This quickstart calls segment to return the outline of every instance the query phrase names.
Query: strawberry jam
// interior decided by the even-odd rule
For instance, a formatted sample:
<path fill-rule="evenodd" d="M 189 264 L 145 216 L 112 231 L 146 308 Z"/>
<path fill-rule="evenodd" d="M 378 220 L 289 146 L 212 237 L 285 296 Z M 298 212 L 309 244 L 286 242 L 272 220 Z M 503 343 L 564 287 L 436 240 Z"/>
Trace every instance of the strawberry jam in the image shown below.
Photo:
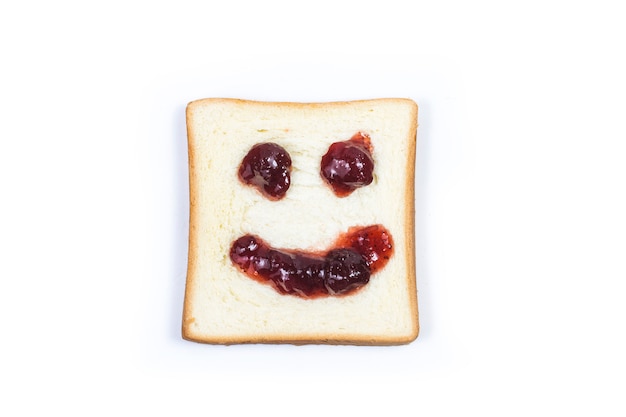
<path fill-rule="evenodd" d="M 382 225 L 374 225 L 365 227 L 354 227 L 340 237 L 335 246 L 344 247 L 348 247 L 354 249 L 364 257 L 373 274 L 385 266 L 393 254 L 393 241 L 390 233 Z"/>
<path fill-rule="evenodd" d="M 333 295 L 342 295 L 351 293 L 368 283 L 371 275 L 384 267 L 393 253 L 393 241 L 388 231 L 381 224 L 365 227 L 355 227 L 340 236 L 333 247 L 323 253 L 273 248 L 257 236 L 246 234 L 233 242 L 230 252 L 231 261 L 250 277 L 262 282 L 271 283 L 278 292 L 309 298 Z"/>
<path fill-rule="evenodd" d="M 292 162 L 289 154 L 284 148 L 277 144 L 273 143 L 261 143 L 253 146 L 243 159 L 239 169 L 239 177 L 241 181 L 258 189 L 263 195 L 272 200 L 278 200 L 284 197 L 290 185 L 290 175 Z"/>
<path fill-rule="evenodd" d="M 335 194 L 339 197 L 344 197 L 350 194 L 358 188 L 366 186 L 372 183 L 373 177 L 374 162 L 371 154 L 372 148 L 369 136 L 360 132 L 354 135 L 350 140 L 335 143 L 331 144 L 326 154 L 322 157 L 320 173 L 325 180 L 332 188 Z"/>

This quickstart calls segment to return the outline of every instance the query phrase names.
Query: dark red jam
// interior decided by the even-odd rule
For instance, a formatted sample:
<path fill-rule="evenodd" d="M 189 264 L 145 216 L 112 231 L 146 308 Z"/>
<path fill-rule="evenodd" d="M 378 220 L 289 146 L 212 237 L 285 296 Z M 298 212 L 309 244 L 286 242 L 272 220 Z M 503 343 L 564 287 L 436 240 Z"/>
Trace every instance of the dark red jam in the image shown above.
<path fill-rule="evenodd" d="M 335 194 L 339 197 L 344 197 L 348 195 L 358 188 L 369 185 L 373 180 L 374 163 L 371 152 L 372 148 L 369 136 L 360 132 L 353 136 L 350 140 L 332 143 L 326 154 L 322 157 L 321 164 L 321 175 L 332 188 Z"/>
<path fill-rule="evenodd" d="M 287 151 L 282 147 L 274 143 L 261 143 L 253 146 L 243 159 L 239 168 L 239 177 L 243 182 L 256 188 L 269 199 L 278 200 L 284 196 L 290 185 L 291 158 Z"/>
<path fill-rule="evenodd" d="M 393 241 L 388 231 L 381 224 L 365 227 L 354 227 L 340 237 L 333 246 L 324 253 L 309 252 L 299 250 L 277 249 L 270 246 L 256 235 L 245 235 L 233 242 L 230 252 L 231 261 L 250 277 L 262 282 L 269 282 L 281 293 L 310 298 L 333 295 L 345 295 L 353 292 L 368 283 L 371 275 L 384 267 L 393 253 Z"/>

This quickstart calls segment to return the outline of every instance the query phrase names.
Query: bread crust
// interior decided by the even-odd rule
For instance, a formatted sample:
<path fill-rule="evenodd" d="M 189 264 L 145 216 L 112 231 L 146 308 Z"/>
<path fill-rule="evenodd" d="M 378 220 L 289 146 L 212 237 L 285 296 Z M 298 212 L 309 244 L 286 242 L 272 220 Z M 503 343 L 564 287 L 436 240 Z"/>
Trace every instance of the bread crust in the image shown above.
<path fill-rule="evenodd" d="M 203 343 L 228 345 L 257 343 L 270 344 L 295 344 L 390 345 L 406 344 L 415 340 L 419 333 L 419 319 L 415 270 L 415 167 L 417 120 L 417 105 L 413 100 L 396 98 L 318 103 L 269 102 L 224 98 L 209 98 L 190 102 L 187 107 L 186 114 L 188 141 L 190 206 L 189 217 L 189 237 L 188 262 L 182 325 L 182 337 L 186 340 Z M 223 106 L 233 108 L 254 106 L 259 108 L 309 110 L 314 109 L 326 111 L 331 115 L 334 109 L 363 105 L 379 106 L 386 103 L 392 105 L 407 106 L 411 115 L 406 138 L 405 181 L 404 192 L 406 197 L 404 211 L 404 257 L 406 264 L 406 295 L 409 308 L 410 330 L 401 334 L 363 334 L 363 332 L 312 332 L 303 327 L 296 332 L 267 332 L 255 333 L 253 328 L 249 333 L 227 335 L 223 332 L 217 335 L 198 328 L 197 319 L 203 309 L 198 292 L 198 283 L 208 274 L 199 266 L 200 252 L 200 242 L 203 237 L 199 224 L 202 220 L 200 197 L 202 191 L 204 168 L 199 166 L 202 156 L 198 154 L 199 129 L 197 121 L 198 111 L 207 107 L 216 108 Z"/>

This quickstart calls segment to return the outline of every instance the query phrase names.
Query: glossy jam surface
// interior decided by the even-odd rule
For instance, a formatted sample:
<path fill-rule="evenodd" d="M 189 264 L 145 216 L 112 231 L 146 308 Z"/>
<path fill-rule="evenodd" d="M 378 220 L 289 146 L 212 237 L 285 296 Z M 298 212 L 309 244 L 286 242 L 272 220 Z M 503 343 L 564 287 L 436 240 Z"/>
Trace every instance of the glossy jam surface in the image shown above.
<path fill-rule="evenodd" d="M 358 132 L 350 140 L 332 143 L 326 154 L 322 157 L 320 173 L 325 180 L 332 188 L 335 194 L 339 197 L 344 197 L 348 195 L 358 188 L 369 185 L 373 180 L 374 163 L 371 152 L 372 150 L 370 138 L 365 134 Z"/>
<path fill-rule="evenodd" d="M 274 143 L 261 143 L 253 146 L 243 159 L 239 168 L 238 174 L 242 182 L 256 188 L 269 199 L 276 200 L 282 199 L 290 186 L 291 158 L 287 151 L 282 147 Z"/>
<path fill-rule="evenodd" d="M 259 237 L 252 235 L 245 235 L 233 242 L 230 252 L 231 261 L 251 278 L 270 283 L 282 294 L 290 294 L 308 298 L 333 295 L 343 295 L 351 293 L 369 283 L 370 275 L 384 267 L 393 253 L 393 241 L 388 231 L 381 224 L 372 226 L 352 228 L 338 239 L 336 243 L 324 253 L 309 252 L 297 250 L 277 249 L 270 246 Z"/>
<path fill-rule="evenodd" d="M 354 249 L 364 257 L 373 274 L 385 266 L 393 254 L 394 245 L 392 237 L 388 230 L 379 224 L 365 227 L 353 227 L 338 239 L 335 245 L 341 247 L 348 247 Z"/>

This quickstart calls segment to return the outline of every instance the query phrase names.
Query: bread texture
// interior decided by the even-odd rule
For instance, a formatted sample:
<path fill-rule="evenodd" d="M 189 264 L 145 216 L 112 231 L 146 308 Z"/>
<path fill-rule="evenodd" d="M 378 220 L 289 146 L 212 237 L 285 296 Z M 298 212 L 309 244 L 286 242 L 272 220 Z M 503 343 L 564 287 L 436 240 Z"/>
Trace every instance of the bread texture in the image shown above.
<path fill-rule="evenodd" d="M 216 344 L 261 343 L 382 345 L 406 344 L 414 340 L 419 332 L 415 264 L 414 227 L 414 173 L 417 121 L 417 105 L 410 99 L 383 99 L 322 103 L 294 103 L 264 102 L 230 99 L 203 99 L 188 103 L 187 110 L 190 192 L 189 254 L 182 327 L 183 338 L 191 341 Z M 310 298 L 281 294 L 271 286 L 250 278 L 232 263 L 229 254 L 233 241 L 243 234 L 256 234 L 275 247 L 320 251 L 331 246 L 338 236 L 351 227 L 382 223 L 394 238 L 394 254 L 384 268 L 371 276 L 370 282 L 352 295 Z M 339 199 L 320 175 L 320 160 L 332 143 L 350 139 L 357 131 L 370 135 L 375 166 L 373 183 Z M 285 197 L 278 201 L 269 200 L 252 187 L 243 185 L 237 174 L 241 161 L 252 146 L 264 142 L 275 142 L 288 150 L 292 160 L 291 185 Z"/>

